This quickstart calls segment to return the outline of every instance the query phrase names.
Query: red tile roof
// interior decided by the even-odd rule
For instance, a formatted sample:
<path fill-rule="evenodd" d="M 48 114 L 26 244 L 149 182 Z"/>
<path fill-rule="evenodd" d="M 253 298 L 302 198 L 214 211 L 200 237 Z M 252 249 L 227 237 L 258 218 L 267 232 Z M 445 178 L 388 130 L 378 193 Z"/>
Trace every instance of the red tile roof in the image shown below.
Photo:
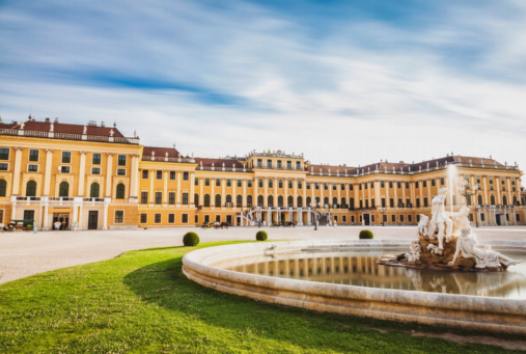
<path fill-rule="evenodd" d="M 86 128 L 86 135 L 91 136 L 98 136 L 107 137 L 111 136 L 116 137 L 125 137 L 116 127 L 105 127 L 94 125 L 87 125 L 64 123 L 47 119 L 44 121 L 38 121 L 32 118 L 28 118 L 24 123 L 15 122 L 11 127 L 13 129 L 22 129 L 29 131 L 50 132 L 52 124 L 53 126 L 53 132 L 57 133 L 76 134 L 83 135 Z"/>
<path fill-rule="evenodd" d="M 195 158 L 196 163 L 204 168 L 211 168 L 212 166 L 216 169 L 221 169 L 223 166 L 230 169 L 235 167 L 237 169 L 241 169 L 244 167 L 243 160 L 239 159 L 228 158 L 224 159 L 220 158 Z"/>
<path fill-rule="evenodd" d="M 143 151 L 143 160 L 152 160 L 152 156 L 154 156 L 156 160 L 163 161 L 161 160 L 165 158 L 172 159 L 180 158 L 180 154 L 178 150 L 174 148 L 157 147 L 149 146 L 144 146 Z"/>

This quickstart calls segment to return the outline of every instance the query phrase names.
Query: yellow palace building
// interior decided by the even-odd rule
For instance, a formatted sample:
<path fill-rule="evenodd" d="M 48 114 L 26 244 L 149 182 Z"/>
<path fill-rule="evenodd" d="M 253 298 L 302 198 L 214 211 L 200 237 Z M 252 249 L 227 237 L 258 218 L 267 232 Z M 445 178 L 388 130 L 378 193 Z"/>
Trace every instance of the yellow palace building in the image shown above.
<path fill-rule="evenodd" d="M 399 225 L 416 224 L 420 214 L 430 214 L 431 199 L 441 187 L 448 187 L 448 165 L 455 165 L 460 176 L 471 186 L 476 186 L 468 196 L 468 202 L 472 207 L 471 219 L 475 225 L 510 225 L 526 223 L 525 201 L 521 189 L 521 172 L 518 167 L 500 163 L 492 159 L 452 155 L 419 163 L 381 162 L 359 167 L 340 165 L 312 164 L 301 155 L 287 154 L 281 151 L 252 152 L 242 158 L 196 158 L 181 155 L 175 148 L 142 146 L 138 137 L 125 137 L 115 126 L 107 127 L 93 123 L 84 125 L 64 123 L 49 119 L 38 121 L 30 117 L 24 122 L 0 123 L 0 222 L 3 226 L 22 225 L 39 229 L 105 229 L 139 227 L 163 227 L 219 224 L 234 225 L 291 225 L 334 224 Z"/>

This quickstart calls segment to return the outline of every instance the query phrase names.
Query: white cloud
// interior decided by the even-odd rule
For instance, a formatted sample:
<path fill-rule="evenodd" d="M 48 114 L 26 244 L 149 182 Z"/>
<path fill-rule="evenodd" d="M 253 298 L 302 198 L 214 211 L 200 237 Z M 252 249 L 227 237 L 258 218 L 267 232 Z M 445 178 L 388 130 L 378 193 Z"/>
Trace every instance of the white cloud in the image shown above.
<path fill-rule="evenodd" d="M 416 30 L 368 19 L 340 22 L 326 35 L 317 37 L 306 31 L 303 24 L 261 7 L 239 3 L 236 8 L 207 8 L 191 3 L 158 2 L 149 7 L 120 9 L 125 5 L 90 4 L 76 10 L 92 17 L 65 16 L 53 20 L 36 12 L 9 10 L 0 13 L 0 34 L 11 33 L 10 40 L 3 40 L 1 60 L 12 68 L 0 71 L 0 112 L 5 119 L 22 119 L 29 113 L 81 122 L 93 119 L 119 123 L 119 127 L 129 134 L 136 128 L 146 144 L 176 144 L 182 152 L 208 156 L 242 154 L 252 149 L 278 148 L 301 153 L 313 161 L 361 165 L 381 159 L 415 161 L 441 156 L 451 151 L 469 155 L 492 156 L 502 161 L 516 161 L 526 169 L 526 117 L 526 80 L 520 71 L 512 81 L 512 74 L 526 54 L 526 8 L 519 2 L 499 3 L 500 12 L 485 8 L 450 7 L 446 17 Z M 118 88 L 91 85 L 78 78 L 66 76 L 71 72 L 98 71 L 188 83 L 223 94 L 243 97 L 248 104 L 230 106 L 206 104 L 191 93 Z M 451 58 L 462 45 L 477 51 L 476 60 Z M 513 22 L 503 15 L 502 8 L 513 9 Z M 394 44 L 377 47 L 365 39 Z"/>

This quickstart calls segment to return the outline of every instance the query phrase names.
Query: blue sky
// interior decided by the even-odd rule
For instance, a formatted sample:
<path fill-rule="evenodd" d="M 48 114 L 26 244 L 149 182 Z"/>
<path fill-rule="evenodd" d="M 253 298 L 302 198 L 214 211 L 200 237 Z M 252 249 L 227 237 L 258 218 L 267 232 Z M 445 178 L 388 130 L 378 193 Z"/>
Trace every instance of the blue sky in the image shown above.
<path fill-rule="evenodd" d="M 493 157 L 526 167 L 526 3 L 522 1 L 379 1 L 151 1 L 147 3 L 119 1 L 0 1 L 0 114 L 4 120 L 22 120 L 30 113 L 38 118 L 57 117 L 64 121 L 84 122 L 94 120 L 117 124 L 127 135 L 137 130 L 145 144 L 176 145 L 184 153 L 205 156 L 242 155 L 253 149 L 282 149 L 292 152 L 303 152 L 311 161 L 360 165 L 381 159 L 415 161 L 441 156 L 450 152 Z"/>

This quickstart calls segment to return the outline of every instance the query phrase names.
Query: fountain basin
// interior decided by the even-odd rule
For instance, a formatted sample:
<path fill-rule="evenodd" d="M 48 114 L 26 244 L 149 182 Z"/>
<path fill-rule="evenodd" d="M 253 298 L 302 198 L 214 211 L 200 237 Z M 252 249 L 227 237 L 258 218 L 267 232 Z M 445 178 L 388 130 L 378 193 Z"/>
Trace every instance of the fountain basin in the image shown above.
<path fill-rule="evenodd" d="M 395 253 L 408 247 L 408 242 L 369 241 L 337 242 L 302 241 L 298 242 L 257 243 L 230 245 L 206 248 L 188 253 L 183 259 L 183 272 L 187 278 L 203 286 L 227 293 L 247 297 L 255 300 L 307 309 L 315 311 L 357 316 L 369 317 L 377 319 L 454 327 L 500 333 L 510 333 L 526 335 L 526 300 L 520 299 L 485 296 L 454 294 L 352 285 L 292 278 L 280 276 L 279 269 L 271 275 L 256 274 L 235 270 L 266 259 L 284 260 L 303 254 L 316 254 L 329 255 L 362 252 L 373 254 Z M 526 254 L 526 245 L 522 243 L 503 243 L 495 246 Z M 289 265 L 288 272 L 294 272 Z"/>

